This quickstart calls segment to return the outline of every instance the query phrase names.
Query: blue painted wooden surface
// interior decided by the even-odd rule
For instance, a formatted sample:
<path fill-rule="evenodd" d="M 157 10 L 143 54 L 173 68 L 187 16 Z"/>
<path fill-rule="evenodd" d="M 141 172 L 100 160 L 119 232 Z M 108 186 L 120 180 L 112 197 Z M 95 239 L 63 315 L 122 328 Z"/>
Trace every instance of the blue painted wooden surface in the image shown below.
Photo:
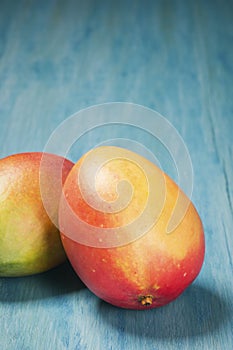
<path fill-rule="evenodd" d="M 6 350 L 89 349 L 134 349 L 172 350 L 181 349 L 233 349 L 233 210 L 233 145 L 232 141 L 233 111 L 232 81 L 233 77 L 233 2 L 225 0 L 203 1 L 102 1 L 17 1 L 1 0 L 0 8 L 0 156 L 13 153 L 42 150 L 52 131 L 67 117 L 81 109 L 99 103 L 114 101 L 128 101 L 154 108 L 172 122 L 184 139 L 192 158 L 194 173 L 194 190 L 192 198 L 203 220 L 206 237 L 206 256 L 204 266 L 197 280 L 179 299 L 163 308 L 140 312 L 117 309 L 101 301 L 83 286 L 68 264 L 41 275 L 14 279 L 0 278 L 0 348 Z M 81 144 L 80 154 L 90 145 L 90 137 Z"/>

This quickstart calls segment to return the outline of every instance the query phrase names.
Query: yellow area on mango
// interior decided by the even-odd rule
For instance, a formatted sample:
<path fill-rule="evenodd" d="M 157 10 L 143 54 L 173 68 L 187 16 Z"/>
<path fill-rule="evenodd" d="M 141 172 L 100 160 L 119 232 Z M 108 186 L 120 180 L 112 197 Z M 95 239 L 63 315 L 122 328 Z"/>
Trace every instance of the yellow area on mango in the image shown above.
<path fill-rule="evenodd" d="M 113 220 L 116 215 L 116 225 L 126 225 L 137 218 L 144 210 L 148 199 L 148 185 L 147 178 L 140 166 L 126 159 L 115 159 L 108 162 L 100 169 L 96 175 L 96 190 L 101 199 L 107 202 L 111 208 Z"/>

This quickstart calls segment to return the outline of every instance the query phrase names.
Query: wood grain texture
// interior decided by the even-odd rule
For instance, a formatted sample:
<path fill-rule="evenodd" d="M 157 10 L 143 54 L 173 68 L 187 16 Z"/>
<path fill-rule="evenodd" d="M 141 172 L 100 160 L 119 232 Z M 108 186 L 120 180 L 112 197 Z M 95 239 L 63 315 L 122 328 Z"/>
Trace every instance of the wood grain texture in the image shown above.
<path fill-rule="evenodd" d="M 208 350 L 233 349 L 233 165 L 233 145 L 232 141 L 233 117 L 232 81 L 233 75 L 233 49 L 232 45 L 233 25 L 233 2 L 225 0 L 203 1 L 107 1 L 97 2 L 91 1 L 27 0 L 23 1 L 1 0 L 0 5 L 0 156 L 26 151 L 41 151 L 53 130 L 67 117 L 81 109 L 99 103 L 114 101 L 128 101 L 154 108 L 167 118 L 181 134 L 190 152 L 194 171 L 194 183 L 193 200 L 203 220 L 206 237 L 206 257 L 203 269 L 197 280 L 173 303 L 163 308 L 144 312 L 117 309 L 101 301 L 85 288 L 75 275 L 68 263 L 42 275 L 14 279 L 0 278 L 0 349 L 5 350 L 82 350 L 103 349 L 152 350 L 201 349 Z M 114 132 L 107 128 L 103 132 L 90 133 L 74 147 L 73 158 L 78 157 L 99 140 L 113 136 Z M 143 142 L 145 137 L 132 130 L 131 137 Z M 126 138 L 130 130 L 123 129 L 121 134 Z"/>

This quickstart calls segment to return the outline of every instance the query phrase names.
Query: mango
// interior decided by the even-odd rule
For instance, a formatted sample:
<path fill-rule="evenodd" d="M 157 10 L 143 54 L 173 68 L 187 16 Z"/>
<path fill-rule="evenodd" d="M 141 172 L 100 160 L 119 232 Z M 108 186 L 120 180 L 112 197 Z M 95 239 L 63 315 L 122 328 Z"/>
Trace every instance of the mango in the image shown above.
<path fill-rule="evenodd" d="M 194 280 L 198 276 L 204 260 L 205 244 L 203 226 L 200 218 L 194 206 L 173 180 L 153 163 L 138 154 L 122 148 L 109 146 L 102 146 L 94 149 L 87 153 L 74 165 L 65 182 L 59 208 L 59 222 L 62 242 L 68 258 L 77 274 L 90 290 L 100 298 L 113 305 L 124 308 L 141 310 L 163 306 L 177 298 Z"/>
<path fill-rule="evenodd" d="M 65 252 L 61 243 L 59 231 L 55 224 L 51 221 L 45 209 L 41 193 L 41 183 L 51 208 L 55 219 L 58 213 L 58 207 L 60 196 L 55 190 L 59 181 L 58 176 L 58 170 L 61 166 L 62 172 L 63 183 L 74 163 L 61 157 L 47 153 L 45 166 L 42 169 L 40 166 L 43 153 L 37 152 L 31 152 L 12 155 L 0 160 L 0 277 L 12 277 L 23 276 L 43 272 L 48 270 L 63 262 L 66 258 Z"/>

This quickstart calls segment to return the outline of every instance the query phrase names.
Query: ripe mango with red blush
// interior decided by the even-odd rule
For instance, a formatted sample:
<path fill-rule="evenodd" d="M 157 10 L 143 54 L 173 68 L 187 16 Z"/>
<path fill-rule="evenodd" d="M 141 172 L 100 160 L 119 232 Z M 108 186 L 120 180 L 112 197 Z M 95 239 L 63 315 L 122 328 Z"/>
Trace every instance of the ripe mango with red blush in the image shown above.
<path fill-rule="evenodd" d="M 157 166 L 145 158 L 131 151 L 117 147 L 106 146 L 96 148 L 87 153 L 74 165 L 67 178 L 64 185 L 59 210 L 59 220 L 62 242 L 67 255 L 77 274 L 92 292 L 105 301 L 119 307 L 133 309 L 148 309 L 162 306 L 176 299 L 194 280 L 198 276 L 204 260 L 205 244 L 202 222 L 194 206 L 174 181 Z"/>

